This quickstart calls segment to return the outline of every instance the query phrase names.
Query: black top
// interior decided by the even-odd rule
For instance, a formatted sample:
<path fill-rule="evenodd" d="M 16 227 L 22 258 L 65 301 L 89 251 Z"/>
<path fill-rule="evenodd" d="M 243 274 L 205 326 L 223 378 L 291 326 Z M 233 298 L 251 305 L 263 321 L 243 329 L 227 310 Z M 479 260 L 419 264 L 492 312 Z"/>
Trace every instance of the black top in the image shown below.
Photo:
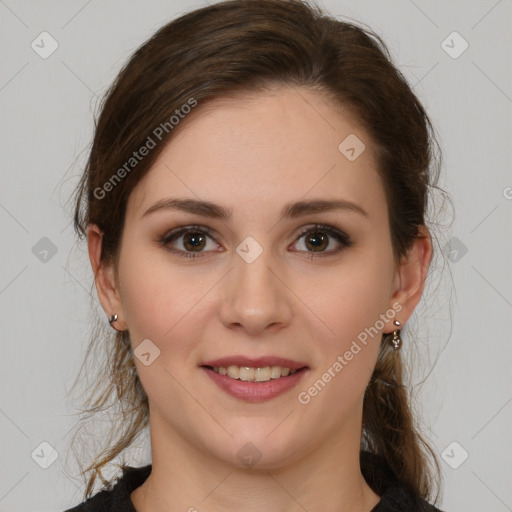
<path fill-rule="evenodd" d="M 370 512 L 442 512 L 414 494 L 404 485 L 397 480 L 383 459 L 367 452 L 361 452 L 361 469 L 364 477 L 368 484 L 382 499 L 378 503 Z M 111 489 L 104 489 L 81 504 L 64 512 L 137 512 L 130 498 L 130 493 L 143 484 L 151 472 L 152 464 L 137 468 L 129 466 L 122 467 L 123 474 Z"/>

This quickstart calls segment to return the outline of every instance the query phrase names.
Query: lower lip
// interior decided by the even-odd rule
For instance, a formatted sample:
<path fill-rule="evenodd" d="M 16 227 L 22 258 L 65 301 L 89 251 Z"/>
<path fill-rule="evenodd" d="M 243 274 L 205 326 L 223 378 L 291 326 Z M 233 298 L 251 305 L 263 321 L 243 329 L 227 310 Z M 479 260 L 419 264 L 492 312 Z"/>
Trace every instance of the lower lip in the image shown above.
<path fill-rule="evenodd" d="M 226 375 L 221 375 L 206 367 L 201 367 L 214 382 L 223 390 L 232 396 L 239 399 L 250 402 L 262 402 L 273 398 L 283 393 L 297 385 L 308 369 L 307 367 L 300 369 L 295 373 L 286 377 L 283 377 L 264 382 L 251 382 L 234 379 Z"/>

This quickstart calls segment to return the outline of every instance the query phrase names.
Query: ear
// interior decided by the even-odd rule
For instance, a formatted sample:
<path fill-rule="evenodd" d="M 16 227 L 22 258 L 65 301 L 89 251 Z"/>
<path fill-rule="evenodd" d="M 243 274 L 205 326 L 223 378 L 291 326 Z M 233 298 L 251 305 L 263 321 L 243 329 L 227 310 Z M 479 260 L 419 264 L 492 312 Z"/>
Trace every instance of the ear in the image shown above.
<path fill-rule="evenodd" d="M 432 258 L 432 243 L 429 231 L 424 225 L 418 227 L 418 236 L 407 254 L 399 265 L 396 271 L 394 285 L 394 292 L 391 299 L 391 305 L 395 303 L 395 308 L 391 308 L 397 311 L 395 318 L 389 322 L 390 326 L 386 332 L 392 332 L 398 328 L 392 324 L 395 319 L 401 322 L 402 326 L 406 324 L 420 300 L 423 292 L 428 269 Z M 400 304 L 402 309 L 398 310 L 396 303 Z"/>
<path fill-rule="evenodd" d="M 101 254 L 103 237 L 103 233 L 99 227 L 94 224 L 90 224 L 87 229 L 88 249 L 89 257 L 95 278 L 96 287 L 99 300 L 108 318 L 117 313 L 118 318 L 113 326 L 118 330 L 126 330 L 119 291 L 113 263 L 107 264 L 101 261 Z"/>

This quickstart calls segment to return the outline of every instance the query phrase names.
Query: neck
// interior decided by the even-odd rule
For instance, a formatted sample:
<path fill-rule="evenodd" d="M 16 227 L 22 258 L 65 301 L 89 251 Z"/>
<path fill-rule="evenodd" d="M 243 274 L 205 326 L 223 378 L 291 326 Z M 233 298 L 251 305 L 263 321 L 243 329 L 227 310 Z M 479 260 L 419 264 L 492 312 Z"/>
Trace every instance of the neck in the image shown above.
<path fill-rule="evenodd" d="M 300 458 L 290 456 L 287 464 L 245 467 L 240 467 L 214 457 L 199 445 L 186 440 L 175 431 L 170 432 L 164 428 L 165 422 L 157 420 L 155 413 L 151 419 L 152 471 L 145 483 L 130 495 L 137 512 L 156 512 L 172 510 L 181 510 L 189 512 L 216 511 L 226 512 L 243 510 L 247 512 L 266 510 L 274 512 L 303 512 L 307 510 L 321 510 L 341 512 L 369 512 L 381 499 L 372 491 L 361 474 L 359 459 L 360 438 L 348 439 L 345 432 L 349 430 L 357 434 L 361 431 L 348 425 L 328 442 L 320 443 Z"/>

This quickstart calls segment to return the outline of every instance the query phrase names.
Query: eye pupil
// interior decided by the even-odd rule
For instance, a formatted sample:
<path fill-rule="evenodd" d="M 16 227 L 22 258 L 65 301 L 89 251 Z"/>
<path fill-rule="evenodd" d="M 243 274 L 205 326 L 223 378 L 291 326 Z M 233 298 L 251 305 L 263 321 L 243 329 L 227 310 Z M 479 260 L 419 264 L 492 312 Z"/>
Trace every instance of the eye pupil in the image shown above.
<path fill-rule="evenodd" d="M 313 248 L 313 250 L 324 249 L 326 244 L 325 244 L 327 237 L 321 233 L 319 232 L 313 232 L 306 238 L 306 242 L 309 248 L 310 244 Z M 310 241 L 312 241 L 311 245 Z"/>
<path fill-rule="evenodd" d="M 186 250 L 193 249 L 202 248 L 204 244 L 205 237 L 199 233 L 195 232 L 190 232 L 184 235 L 184 246 L 188 249 Z"/>

